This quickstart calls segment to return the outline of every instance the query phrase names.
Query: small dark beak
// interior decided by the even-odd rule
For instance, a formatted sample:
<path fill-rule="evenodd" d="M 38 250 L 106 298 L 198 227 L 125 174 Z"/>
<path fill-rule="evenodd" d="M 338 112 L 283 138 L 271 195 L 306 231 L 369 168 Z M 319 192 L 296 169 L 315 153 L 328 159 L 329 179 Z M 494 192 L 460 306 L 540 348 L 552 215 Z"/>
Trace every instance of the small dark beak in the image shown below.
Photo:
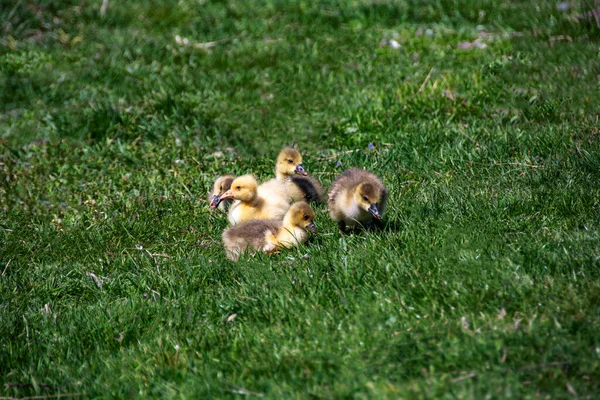
<path fill-rule="evenodd" d="M 210 203 L 210 207 L 213 208 L 217 208 L 221 201 L 221 195 L 214 195 Z"/>
<path fill-rule="evenodd" d="M 216 208 L 222 200 L 233 198 L 233 192 L 231 189 L 220 195 L 215 195 L 210 204 L 211 208 Z"/>
<path fill-rule="evenodd" d="M 317 231 L 316 227 L 313 221 L 311 221 L 309 225 L 307 227 L 311 232 L 316 233 Z"/>
<path fill-rule="evenodd" d="M 305 176 L 309 175 L 308 174 L 303 167 L 302 164 L 297 164 L 295 169 L 295 173 L 298 174 Z"/>
<path fill-rule="evenodd" d="M 381 218 L 381 216 L 378 209 L 377 204 L 373 204 L 369 207 L 368 212 L 372 214 L 372 215 L 376 220 L 380 220 Z"/>

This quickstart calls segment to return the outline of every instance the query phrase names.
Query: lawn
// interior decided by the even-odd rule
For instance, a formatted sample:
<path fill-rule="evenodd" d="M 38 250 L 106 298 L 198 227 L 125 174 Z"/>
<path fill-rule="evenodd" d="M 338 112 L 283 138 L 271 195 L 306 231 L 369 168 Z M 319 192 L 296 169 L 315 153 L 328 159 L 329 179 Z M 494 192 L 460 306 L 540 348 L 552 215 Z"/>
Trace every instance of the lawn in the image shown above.
<path fill-rule="evenodd" d="M 600 6 L 594 1 L 455 1 L 149 0 L 103 1 L 0 0 L 0 398 L 81 398 L 360 398 L 365 399 L 600 398 L 600 30 L 591 11 Z M 323 204 L 315 208 L 318 232 L 303 246 L 271 256 L 244 257 L 236 264 L 226 259 L 220 237 L 228 222 L 223 214 L 210 210 L 205 197 L 215 178 L 223 173 L 252 173 L 261 180 L 271 179 L 276 155 L 283 146 L 296 144 L 304 157 L 303 167 L 327 186 L 344 168 L 364 167 L 378 174 L 391 193 L 381 229 L 341 234 Z"/>

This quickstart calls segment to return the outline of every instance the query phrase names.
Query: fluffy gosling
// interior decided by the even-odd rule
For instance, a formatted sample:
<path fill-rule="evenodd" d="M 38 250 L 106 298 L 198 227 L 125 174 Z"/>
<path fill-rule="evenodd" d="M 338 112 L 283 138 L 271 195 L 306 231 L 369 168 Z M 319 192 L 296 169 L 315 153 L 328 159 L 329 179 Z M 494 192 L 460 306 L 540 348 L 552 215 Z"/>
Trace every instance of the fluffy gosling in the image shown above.
<path fill-rule="evenodd" d="M 316 232 L 314 221 L 315 214 L 309 205 L 304 202 L 298 202 L 293 204 L 285 215 L 283 221 L 273 220 L 258 220 L 248 221 L 225 230 L 222 236 L 227 258 L 235 262 L 239 260 L 240 255 L 247 251 L 261 251 L 269 253 L 275 252 L 282 248 L 289 248 L 297 246 L 306 241 L 308 236 L 307 229 Z"/>
<path fill-rule="evenodd" d="M 302 164 L 302 156 L 298 151 L 292 148 L 283 148 L 279 154 L 276 161 L 275 168 L 276 179 L 266 182 L 259 187 L 259 192 L 266 190 L 285 190 L 290 202 L 304 200 L 308 202 L 313 202 L 318 203 L 322 201 L 324 196 L 324 191 L 322 186 L 319 181 L 309 176 Z M 274 189 L 278 187 L 282 189 Z"/>
<path fill-rule="evenodd" d="M 232 199 L 236 200 L 230 207 L 228 215 L 228 219 L 231 225 L 235 225 L 247 221 L 255 219 L 265 220 L 268 219 L 282 219 L 285 215 L 290 206 L 284 196 L 278 193 L 270 193 L 267 195 L 262 195 L 257 192 L 258 185 L 254 177 L 250 175 L 245 175 L 235 179 L 231 184 L 231 188 L 224 193 L 216 200 L 211 204 L 215 207 L 218 206 L 220 201 L 227 199 Z"/>
<path fill-rule="evenodd" d="M 236 177 L 232 175 L 224 175 L 216 179 L 214 183 L 212 192 L 209 192 L 208 196 L 208 200 L 210 203 L 211 208 L 217 208 L 224 212 L 227 212 L 233 200 L 227 199 L 221 202 L 220 198 L 223 194 L 231 188 L 231 184 Z"/>
<path fill-rule="evenodd" d="M 329 213 L 332 219 L 338 223 L 339 228 L 343 231 L 348 227 L 353 227 L 367 223 L 380 220 L 385 208 L 388 197 L 388 192 L 382 181 L 369 171 L 353 168 L 345 171 L 333 181 L 329 194 L 328 203 Z"/>

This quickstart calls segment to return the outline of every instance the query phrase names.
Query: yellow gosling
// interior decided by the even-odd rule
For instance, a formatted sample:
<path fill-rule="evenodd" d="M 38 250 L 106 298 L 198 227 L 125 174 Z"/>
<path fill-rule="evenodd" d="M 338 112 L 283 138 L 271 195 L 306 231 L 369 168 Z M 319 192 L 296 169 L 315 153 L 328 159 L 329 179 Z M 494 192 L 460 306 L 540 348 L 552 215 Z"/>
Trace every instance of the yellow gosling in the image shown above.
<path fill-rule="evenodd" d="M 283 148 L 279 154 L 276 161 L 275 168 L 276 179 L 271 180 L 263 184 L 259 188 L 259 194 L 267 193 L 271 192 L 284 193 L 290 202 L 304 200 L 317 203 L 323 201 L 324 192 L 323 188 L 319 181 L 309 176 L 302 164 L 302 156 L 298 151 L 292 148 Z"/>
<path fill-rule="evenodd" d="M 304 202 L 297 202 L 292 205 L 284 217 L 283 221 L 271 220 L 258 220 L 248 221 L 225 230 L 222 237 L 226 252 L 226 256 L 233 261 L 238 261 L 240 255 L 248 251 L 261 251 L 269 253 L 275 252 L 283 248 L 289 248 L 297 246 L 306 241 L 308 236 L 307 229 L 316 232 L 314 221 L 315 214 L 309 205 Z"/>
<path fill-rule="evenodd" d="M 257 191 L 258 184 L 253 176 L 249 175 L 244 175 L 233 180 L 230 189 L 220 196 L 219 201 L 230 199 L 235 200 L 229 209 L 228 218 L 231 225 L 235 225 L 247 221 L 255 219 L 263 220 L 270 219 L 281 220 L 284 216 L 289 208 L 289 204 L 285 198 L 279 194 L 275 193 L 270 193 L 267 195 L 260 195 Z"/>

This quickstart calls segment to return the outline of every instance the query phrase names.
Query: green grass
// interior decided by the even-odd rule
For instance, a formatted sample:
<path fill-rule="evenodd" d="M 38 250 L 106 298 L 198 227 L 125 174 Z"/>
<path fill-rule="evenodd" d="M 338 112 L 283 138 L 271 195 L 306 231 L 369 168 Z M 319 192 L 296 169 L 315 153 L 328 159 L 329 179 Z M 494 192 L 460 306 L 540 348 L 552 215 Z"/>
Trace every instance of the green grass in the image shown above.
<path fill-rule="evenodd" d="M 555 2 L 438 0 L 434 1 L 109 1 L 105 17 L 100 16 L 101 1 L 0 0 L 0 397 L 76 395 L 92 398 L 246 398 L 598 398 L 600 394 L 600 153 L 599 30 L 594 21 L 577 17 L 596 6 L 590 1 L 570 1 L 562 12 Z M 235 264 L 226 260 L 219 237 L 227 225 L 224 216 L 210 211 L 205 198 L 213 179 L 221 173 L 253 173 L 263 180 L 272 177 L 274 157 L 282 146 L 297 143 L 304 156 L 304 166 L 327 185 L 346 167 L 366 167 L 381 177 L 391 192 L 382 230 L 341 235 L 323 207 L 316 209 L 319 233 L 307 245 L 270 257 L 246 258 Z M 397 50 L 385 45 L 392 38 L 402 46 Z M 194 44 L 218 41 L 208 50 Z"/>

